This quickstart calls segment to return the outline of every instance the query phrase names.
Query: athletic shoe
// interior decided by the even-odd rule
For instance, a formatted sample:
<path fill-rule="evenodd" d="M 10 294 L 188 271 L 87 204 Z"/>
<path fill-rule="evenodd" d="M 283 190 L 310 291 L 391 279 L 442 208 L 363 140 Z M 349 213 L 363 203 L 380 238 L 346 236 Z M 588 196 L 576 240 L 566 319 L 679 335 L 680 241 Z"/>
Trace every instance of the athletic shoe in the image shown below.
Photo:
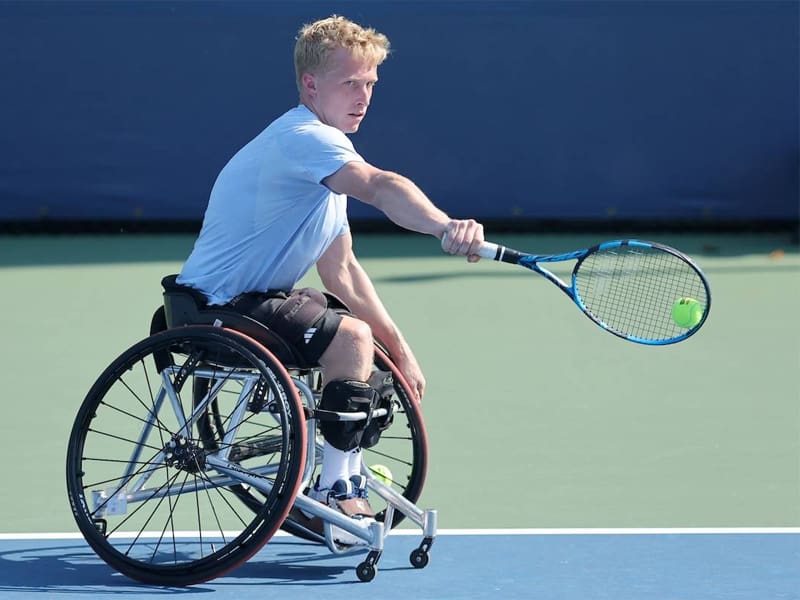
<path fill-rule="evenodd" d="M 319 489 L 319 478 L 309 496 L 335 509 L 352 518 L 360 519 L 367 518 L 375 518 L 375 513 L 367 500 L 366 479 L 363 475 L 353 475 L 347 480 L 338 480 L 328 489 Z"/>
<path fill-rule="evenodd" d="M 367 500 L 366 479 L 363 475 L 355 475 L 346 480 L 338 480 L 329 488 L 319 488 L 319 477 L 313 487 L 307 492 L 309 497 L 339 511 L 345 515 L 358 520 L 375 519 L 375 513 Z M 322 520 L 301 510 L 292 510 L 293 517 L 310 530 L 324 536 Z M 354 536 L 338 527 L 332 526 L 332 533 L 335 541 L 345 545 L 365 544 L 364 540 Z M 304 516 L 304 520 L 297 517 Z"/>
<path fill-rule="evenodd" d="M 349 479 L 353 486 L 353 493 L 359 498 L 368 499 L 367 483 L 367 479 L 364 475 L 358 474 L 360 475 L 352 475 Z"/>

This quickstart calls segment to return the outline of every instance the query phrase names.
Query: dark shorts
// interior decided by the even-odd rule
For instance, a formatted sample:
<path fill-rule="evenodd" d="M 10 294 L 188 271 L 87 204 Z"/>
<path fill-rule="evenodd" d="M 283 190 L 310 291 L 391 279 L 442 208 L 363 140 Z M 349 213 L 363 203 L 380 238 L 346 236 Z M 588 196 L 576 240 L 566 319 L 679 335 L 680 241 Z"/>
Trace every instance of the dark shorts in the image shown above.
<path fill-rule="evenodd" d="M 289 292 L 277 291 L 244 293 L 231 300 L 227 306 L 240 313 L 251 317 L 267 326 L 293 347 L 308 364 L 316 364 L 335 336 L 342 318 L 340 313 L 330 308 L 326 297 L 318 290 L 311 288 L 301 288 Z"/>

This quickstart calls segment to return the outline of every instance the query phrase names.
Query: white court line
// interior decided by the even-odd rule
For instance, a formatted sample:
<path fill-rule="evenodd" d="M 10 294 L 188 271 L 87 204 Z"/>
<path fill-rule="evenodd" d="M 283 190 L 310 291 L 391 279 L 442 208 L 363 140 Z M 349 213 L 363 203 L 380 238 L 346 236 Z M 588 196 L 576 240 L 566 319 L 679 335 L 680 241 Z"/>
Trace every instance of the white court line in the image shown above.
<path fill-rule="evenodd" d="M 679 527 L 675 528 L 533 528 L 511 529 L 439 529 L 436 536 L 459 535 L 540 535 L 693 535 L 701 534 L 708 535 L 773 534 L 800 534 L 800 527 L 736 527 L 708 528 L 698 527 L 692 528 Z M 0 540 L 48 540 L 83 539 L 82 533 L 74 532 L 61 532 L 59 533 L 0 533 Z M 390 535 L 413 536 L 421 535 L 420 531 L 412 529 L 394 529 Z M 197 537 L 197 532 L 176 532 L 176 537 Z M 118 537 L 133 537 L 136 534 L 120 532 Z M 274 535 L 278 537 L 290 536 L 287 532 L 279 531 Z M 146 533 L 143 537 L 159 537 L 160 533 Z M 239 532 L 224 532 L 226 536 L 236 536 Z"/>
<path fill-rule="evenodd" d="M 704 528 L 700 527 L 692 528 L 680 527 L 670 528 L 539 528 L 505 529 L 442 529 L 437 532 L 441 535 L 677 535 L 700 534 L 800 534 L 800 527 L 740 527 Z M 414 530 L 407 530 L 411 533 L 415 533 Z M 396 529 L 392 534 L 399 533 Z"/>

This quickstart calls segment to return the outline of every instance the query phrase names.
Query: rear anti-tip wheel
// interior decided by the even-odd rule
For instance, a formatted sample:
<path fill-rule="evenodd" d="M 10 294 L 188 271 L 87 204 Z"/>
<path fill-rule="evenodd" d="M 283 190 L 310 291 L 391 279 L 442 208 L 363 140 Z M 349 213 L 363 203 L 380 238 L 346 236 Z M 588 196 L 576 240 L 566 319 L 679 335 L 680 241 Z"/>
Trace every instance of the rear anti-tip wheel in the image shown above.
<path fill-rule="evenodd" d="M 357 566 L 356 571 L 357 576 L 360 581 L 365 582 L 369 582 L 373 580 L 376 574 L 376 568 L 371 564 L 367 562 L 363 562 Z"/>
<path fill-rule="evenodd" d="M 415 568 L 422 568 L 426 567 L 429 561 L 429 553 L 426 551 L 418 548 L 411 552 L 410 557 L 410 561 L 411 565 Z"/>

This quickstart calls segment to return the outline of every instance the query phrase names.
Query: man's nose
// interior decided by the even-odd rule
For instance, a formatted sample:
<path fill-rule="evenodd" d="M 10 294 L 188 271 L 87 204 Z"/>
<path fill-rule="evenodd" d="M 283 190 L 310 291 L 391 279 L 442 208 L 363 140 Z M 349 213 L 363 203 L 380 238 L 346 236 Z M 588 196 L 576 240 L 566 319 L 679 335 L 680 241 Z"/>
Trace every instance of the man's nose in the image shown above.
<path fill-rule="evenodd" d="M 370 97 L 370 89 L 365 85 L 360 87 L 359 88 L 357 98 L 357 102 L 362 105 L 366 107 L 369 103 Z"/>

